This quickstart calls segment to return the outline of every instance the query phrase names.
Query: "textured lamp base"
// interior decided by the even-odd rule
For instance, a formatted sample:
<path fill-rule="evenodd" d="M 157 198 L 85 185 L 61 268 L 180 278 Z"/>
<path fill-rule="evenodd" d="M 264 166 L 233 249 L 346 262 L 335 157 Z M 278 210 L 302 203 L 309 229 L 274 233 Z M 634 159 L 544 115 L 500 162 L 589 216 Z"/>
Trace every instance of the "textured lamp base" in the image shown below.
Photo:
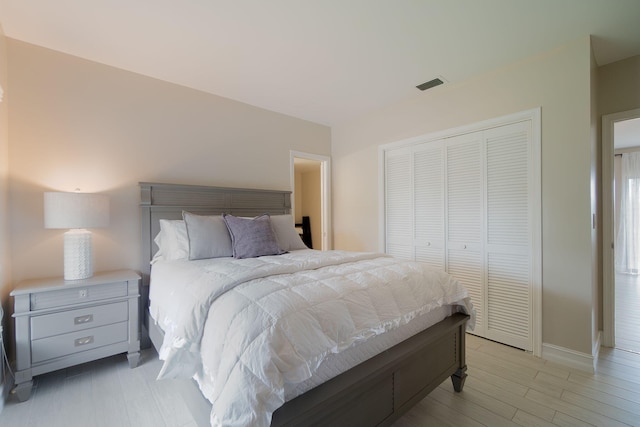
<path fill-rule="evenodd" d="M 64 233 L 64 280 L 74 280 L 85 279 L 93 276 L 92 242 L 91 237 L 91 232 L 84 229 L 74 229 Z"/>

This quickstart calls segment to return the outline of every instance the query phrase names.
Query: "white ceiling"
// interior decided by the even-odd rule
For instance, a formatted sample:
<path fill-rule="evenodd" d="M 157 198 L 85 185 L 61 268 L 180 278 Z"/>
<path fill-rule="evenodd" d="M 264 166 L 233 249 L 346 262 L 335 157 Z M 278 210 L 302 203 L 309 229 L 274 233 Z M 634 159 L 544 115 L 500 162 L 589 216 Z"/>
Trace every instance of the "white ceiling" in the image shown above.
<path fill-rule="evenodd" d="M 640 53 L 640 0 L 240 0 L 0 0 L 0 21 L 7 36 L 16 39 L 319 123 L 335 125 L 419 93 L 415 86 L 440 75 L 454 83 L 592 34 L 594 53 L 599 66 Z"/>

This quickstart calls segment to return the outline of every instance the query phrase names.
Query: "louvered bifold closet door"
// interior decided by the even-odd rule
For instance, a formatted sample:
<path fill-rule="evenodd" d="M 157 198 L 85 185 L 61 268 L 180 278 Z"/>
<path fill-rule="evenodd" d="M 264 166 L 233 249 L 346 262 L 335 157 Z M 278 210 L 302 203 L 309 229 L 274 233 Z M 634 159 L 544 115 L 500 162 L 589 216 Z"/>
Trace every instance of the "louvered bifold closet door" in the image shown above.
<path fill-rule="evenodd" d="M 487 175 L 486 184 L 487 224 L 486 254 L 487 276 L 487 319 L 485 337 L 526 350 L 532 350 L 531 329 L 531 271 L 532 267 L 529 187 L 530 183 L 529 144 L 531 129 L 530 121 L 492 129 L 485 131 Z"/>
<path fill-rule="evenodd" d="M 447 271 L 461 282 L 468 290 L 477 315 L 475 334 L 484 335 L 485 305 L 483 235 L 484 212 L 483 191 L 483 149 L 481 132 L 446 139 L 446 177 Z"/>
<path fill-rule="evenodd" d="M 445 245 L 444 188 L 444 147 L 442 141 L 436 141 L 421 144 L 416 147 L 413 155 L 414 201 L 414 217 L 415 231 L 414 240 L 416 260 L 438 269 L 445 270 Z"/>
<path fill-rule="evenodd" d="M 412 162 L 412 148 L 404 148 L 387 151 L 385 156 L 385 253 L 400 258 L 414 260 L 413 246 L 413 228 Z"/>

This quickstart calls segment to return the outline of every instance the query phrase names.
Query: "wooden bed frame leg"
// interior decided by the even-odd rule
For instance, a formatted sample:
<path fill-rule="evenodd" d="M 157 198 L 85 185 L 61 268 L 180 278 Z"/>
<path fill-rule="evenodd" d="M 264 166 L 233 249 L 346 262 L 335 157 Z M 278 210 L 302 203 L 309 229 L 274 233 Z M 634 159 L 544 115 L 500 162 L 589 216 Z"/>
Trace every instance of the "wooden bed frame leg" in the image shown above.
<path fill-rule="evenodd" d="M 451 379 L 453 384 L 454 390 L 457 392 L 461 392 L 463 389 L 466 377 L 467 377 L 466 371 L 467 369 L 466 365 L 462 367 L 457 369 L 455 373 L 451 375 Z"/>

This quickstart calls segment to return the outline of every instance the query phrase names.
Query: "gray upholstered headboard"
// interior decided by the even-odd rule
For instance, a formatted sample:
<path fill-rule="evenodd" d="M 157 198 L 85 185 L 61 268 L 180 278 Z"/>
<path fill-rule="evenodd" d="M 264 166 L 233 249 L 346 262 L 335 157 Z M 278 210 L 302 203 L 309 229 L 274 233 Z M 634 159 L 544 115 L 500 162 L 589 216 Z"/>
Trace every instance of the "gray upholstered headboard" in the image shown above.
<path fill-rule="evenodd" d="M 143 287 L 149 284 L 150 262 L 157 249 L 153 241 L 159 230 L 159 219 L 182 219 L 182 210 L 198 214 L 209 215 L 227 213 L 240 216 L 255 216 L 265 213 L 274 214 L 286 214 L 291 212 L 291 191 L 228 188 L 203 186 L 150 183 L 139 183 L 140 188 L 142 261 L 140 269 L 143 277 Z"/>

